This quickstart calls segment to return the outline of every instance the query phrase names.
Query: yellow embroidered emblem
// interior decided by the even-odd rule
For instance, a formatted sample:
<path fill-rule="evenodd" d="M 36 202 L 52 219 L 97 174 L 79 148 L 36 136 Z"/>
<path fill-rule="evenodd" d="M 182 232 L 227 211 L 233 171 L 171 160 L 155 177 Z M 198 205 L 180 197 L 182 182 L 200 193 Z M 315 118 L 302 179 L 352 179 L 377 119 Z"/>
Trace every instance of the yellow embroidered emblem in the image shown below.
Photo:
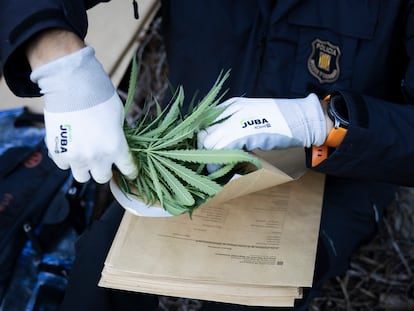
<path fill-rule="evenodd" d="M 323 41 L 319 39 L 315 39 L 312 43 L 312 51 L 310 57 L 309 55 L 307 66 L 310 73 L 319 80 L 320 83 L 331 83 L 335 82 L 338 78 L 340 73 L 339 63 L 339 59 L 341 54 L 339 47 L 327 41 Z"/>

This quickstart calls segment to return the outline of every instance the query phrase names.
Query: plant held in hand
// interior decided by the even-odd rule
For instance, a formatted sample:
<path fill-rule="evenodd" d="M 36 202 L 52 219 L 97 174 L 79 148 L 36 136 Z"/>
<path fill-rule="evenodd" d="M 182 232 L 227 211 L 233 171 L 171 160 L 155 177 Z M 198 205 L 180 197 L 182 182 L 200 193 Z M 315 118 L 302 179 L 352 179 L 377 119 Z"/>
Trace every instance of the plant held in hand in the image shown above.
<path fill-rule="evenodd" d="M 187 113 L 183 112 L 184 91 L 183 87 L 179 87 L 168 106 L 164 110 L 156 103 L 157 111 L 155 117 L 151 115 L 148 106 L 133 126 L 125 124 L 124 130 L 130 149 L 139 171 L 138 176 L 133 180 L 129 180 L 118 172 L 117 177 L 119 186 L 124 193 L 136 196 L 149 205 L 159 204 L 172 215 L 179 215 L 187 212 L 191 214 L 194 210 L 209 198 L 221 191 L 226 176 L 240 163 L 251 163 L 257 167 L 261 165 L 259 160 L 254 156 L 242 150 L 213 150 L 197 149 L 197 133 L 201 130 L 215 124 L 219 115 L 227 108 L 216 107 L 222 98 L 219 94 L 225 81 L 230 76 L 228 72 L 220 75 L 211 89 L 203 99 L 195 107 L 191 107 Z M 137 64 L 134 58 L 132 68 L 127 100 L 125 106 L 125 117 L 130 108 L 135 90 L 137 77 Z M 206 169 L 206 164 L 216 164 L 222 167 L 216 171 L 209 174 Z"/>

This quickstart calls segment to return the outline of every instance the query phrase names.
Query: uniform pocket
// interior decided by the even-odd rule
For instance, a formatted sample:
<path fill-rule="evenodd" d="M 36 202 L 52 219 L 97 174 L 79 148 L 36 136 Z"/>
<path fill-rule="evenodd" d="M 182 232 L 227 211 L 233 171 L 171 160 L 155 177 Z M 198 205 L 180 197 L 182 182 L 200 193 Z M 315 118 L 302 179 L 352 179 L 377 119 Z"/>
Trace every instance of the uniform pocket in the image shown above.
<path fill-rule="evenodd" d="M 298 6 L 288 17 L 289 24 L 298 28 L 298 38 L 295 70 L 291 88 L 292 92 L 305 94 L 313 91 L 322 90 L 328 92 L 334 89 L 352 88 L 352 78 L 353 68 L 358 52 L 358 48 L 360 40 L 368 40 L 374 35 L 378 12 L 378 3 L 373 1 L 352 1 L 340 2 L 312 0 Z"/>

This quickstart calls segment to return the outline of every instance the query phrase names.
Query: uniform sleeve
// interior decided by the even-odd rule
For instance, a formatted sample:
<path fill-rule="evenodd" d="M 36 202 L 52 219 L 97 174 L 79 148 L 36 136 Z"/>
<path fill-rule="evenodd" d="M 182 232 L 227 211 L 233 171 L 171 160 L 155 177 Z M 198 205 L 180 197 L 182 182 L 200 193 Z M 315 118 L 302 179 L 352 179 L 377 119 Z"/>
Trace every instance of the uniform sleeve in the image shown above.
<path fill-rule="evenodd" d="M 350 124 L 347 134 L 339 147 L 331 152 L 328 158 L 313 169 L 320 172 L 342 177 L 386 182 L 409 186 L 414 186 L 414 106 L 409 104 L 397 104 L 350 92 L 341 91 L 348 109 Z M 310 150 L 308 150 L 308 166 L 310 166 Z"/>
<path fill-rule="evenodd" d="M 12 92 L 18 96 L 39 96 L 39 90 L 37 86 L 29 80 L 29 76 L 31 71 L 24 52 L 24 43 L 32 36 L 36 33 L 42 30 L 55 27 L 65 29 L 71 31 L 84 38 L 87 30 L 87 20 L 86 9 L 91 6 L 93 1 L 75 0 L 38 0 L 34 1 L 24 0 L 0 0 L 0 50 L 1 62 L 3 66 L 3 73 L 7 83 Z"/>

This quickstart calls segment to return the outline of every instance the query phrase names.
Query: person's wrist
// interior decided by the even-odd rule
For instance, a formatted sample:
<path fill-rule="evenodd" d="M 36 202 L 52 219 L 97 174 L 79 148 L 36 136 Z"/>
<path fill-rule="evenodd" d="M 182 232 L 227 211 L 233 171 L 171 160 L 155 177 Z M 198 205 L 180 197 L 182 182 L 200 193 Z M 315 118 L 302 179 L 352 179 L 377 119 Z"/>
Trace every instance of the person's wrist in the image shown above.
<path fill-rule="evenodd" d="M 329 133 L 330 133 L 334 126 L 334 124 L 331 118 L 329 117 L 327 109 L 328 103 L 329 102 L 324 99 L 319 101 L 322 107 L 326 123 L 326 137 L 328 137 Z"/>
<path fill-rule="evenodd" d="M 64 112 L 84 110 L 100 104 L 106 101 L 112 97 L 116 91 L 109 77 L 105 71 L 102 65 L 96 58 L 92 47 L 86 46 L 80 50 L 52 61 L 33 70 L 30 76 L 31 81 L 37 83 L 44 97 L 45 109 L 51 112 Z"/>
<path fill-rule="evenodd" d="M 52 28 L 52 29 L 43 30 L 34 36 L 27 42 L 26 49 L 26 56 L 32 69 L 33 70 L 52 61 L 77 51 L 85 47 L 85 43 L 74 33 L 63 29 Z"/>

